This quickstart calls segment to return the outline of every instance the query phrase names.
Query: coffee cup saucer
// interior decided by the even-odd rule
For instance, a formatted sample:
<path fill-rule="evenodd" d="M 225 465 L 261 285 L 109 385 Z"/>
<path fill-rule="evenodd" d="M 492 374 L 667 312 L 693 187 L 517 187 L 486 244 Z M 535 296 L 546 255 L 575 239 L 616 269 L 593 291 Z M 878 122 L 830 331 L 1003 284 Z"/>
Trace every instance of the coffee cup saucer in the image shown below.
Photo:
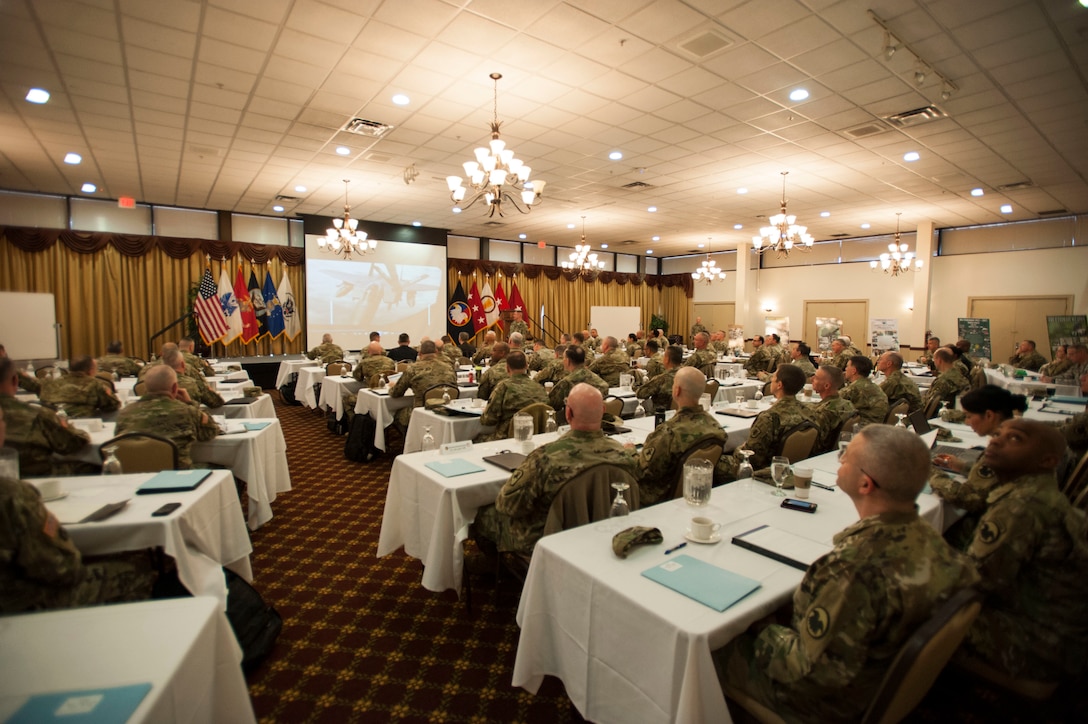
<path fill-rule="evenodd" d="M 47 503 L 49 502 L 53 502 L 61 500 L 65 498 L 69 495 L 69 491 L 63 491 L 58 494 L 54 496 L 50 497 L 43 497 L 41 501 Z"/>
<path fill-rule="evenodd" d="M 695 543 L 709 545 L 716 544 L 722 540 L 722 535 L 718 532 L 713 533 L 709 538 L 699 538 L 694 536 L 690 529 L 685 531 L 684 536 L 687 540 Z"/>

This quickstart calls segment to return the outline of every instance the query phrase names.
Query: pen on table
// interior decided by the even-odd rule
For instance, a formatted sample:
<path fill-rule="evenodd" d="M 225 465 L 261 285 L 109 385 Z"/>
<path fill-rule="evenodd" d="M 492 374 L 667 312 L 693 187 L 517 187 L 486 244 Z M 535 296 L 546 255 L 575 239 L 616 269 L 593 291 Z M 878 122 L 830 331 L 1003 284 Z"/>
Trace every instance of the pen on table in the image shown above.
<path fill-rule="evenodd" d="M 810 481 L 810 484 L 815 487 L 830 491 L 834 491 L 836 489 L 832 486 L 830 486 L 814 481 Z"/>
<path fill-rule="evenodd" d="M 687 546 L 687 542 L 683 542 L 673 547 L 668 549 L 663 553 L 666 555 L 670 554 Z"/>

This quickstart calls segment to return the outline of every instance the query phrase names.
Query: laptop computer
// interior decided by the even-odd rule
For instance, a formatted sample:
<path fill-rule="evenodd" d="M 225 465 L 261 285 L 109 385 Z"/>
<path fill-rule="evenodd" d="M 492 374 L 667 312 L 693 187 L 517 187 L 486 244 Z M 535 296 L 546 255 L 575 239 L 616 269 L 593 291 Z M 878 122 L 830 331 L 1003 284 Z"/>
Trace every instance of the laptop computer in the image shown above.
<path fill-rule="evenodd" d="M 917 434 L 923 435 L 929 432 L 933 429 L 926 416 L 924 408 L 915 412 L 910 414 L 908 418 L 910 422 Z"/>

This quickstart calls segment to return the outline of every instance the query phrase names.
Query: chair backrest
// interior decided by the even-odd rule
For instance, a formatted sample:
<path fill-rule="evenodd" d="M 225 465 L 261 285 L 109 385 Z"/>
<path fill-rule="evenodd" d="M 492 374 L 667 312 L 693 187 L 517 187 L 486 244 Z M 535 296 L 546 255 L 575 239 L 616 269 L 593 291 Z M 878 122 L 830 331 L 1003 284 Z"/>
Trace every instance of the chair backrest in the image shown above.
<path fill-rule="evenodd" d="M 112 374 L 108 372 L 99 372 L 94 376 L 112 392 L 116 392 L 114 380 Z"/>
<path fill-rule="evenodd" d="M 143 396 L 146 392 L 146 382 L 140 381 L 134 385 L 133 389 L 133 393 L 138 397 Z"/>
<path fill-rule="evenodd" d="M 708 379 L 704 390 L 704 394 L 709 394 L 711 398 L 711 403 L 713 403 L 715 399 L 720 386 L 718 379 Z"/>
<path fill-rule="evenodd" d="M 54 372 L 56 368 L 52 365 L 49 365 L 36 368 L 34 373 L 36 378 L 41 379 L 51 377 Z"/>
<path fill-rule="evenodd" d="M 975 364 L 972 368 L 969 373 L 970 389 L 977 389 L 987 385 L 987 378 L 985 372 L 985 368 L 980 364 Z"/>
<path fill-rule="evenodd" d="M 933 419 L 937 414 L 943 401 L 939 397 L 934 397 L 925 407 L 925 415 L 926 419 Z"/>
<path fill-rule="evenodd" d="M 792 463 L 808 458 L 811 454 L 820 430 L 814 423 L 806 420 L 786 431 L 783 437 L 781 449 L 779 454 L 786 457 Z"/>
<path fill-rule="evenodd" d="M 112 446 L 116 447 L 116 456 L 121 463 L 124 473 L 141 473 L 177 469 L 179 463 L 177 446 L 172 440 L 152 433 L 140 432 L 125 432 L 104 442 L 99 449 L 100 456 L 103 460 L 107 457 L 106 449 Z"/>
<path fill-rule="evenodd" d="M 639 490 L 637 481 L 629 472 L 611 463 L 605 462 L 596 464 L 575 475 L 558 490 L 551 504 L 543 534 L 547 535 L 608 518 L 615 492 L 611 487 L 612 482 L 626 482 L 629 486 L 626 495 L 631 511 L 639 509 Z"/>
<path fill-rule="evenodd" d="M 528 414 L 533 418 L 534 426 L 534 434 L 539 434 L 544 432 L 549 412 L 554 412 L 554 408 L 549 403 L 541 402 L 537 402 L 520 409 L 517 413 L 523 413 Z M 559 425 L 559 419 L 555 420 Z"/>
<path fill-rule="evenodd" d="M 929 690 L 939 674 L 959 646 L 980 610 L 982 595 L 971 587 L 958 592 L 937 608 L 932 616 L 913 633 L 895 657 L 862 720 L 863 724 L 890 724 L 900 721 L 916 707 Z"/>
<path fill-rule="evenodd" d="M 396 363 L 395 368 L 395 372 L 400 373 L 404 372 L 409 368 L 410 364 L 409 362 L 404 361 Z"/>
<path fill-rule="evenodd" d="M 1085 509 L 1085 505 L 1088 501 L 1086 494 L 1088 490 L 1088 451 L 1081 458 L 1067 479 L 1062 487 L 1062 491 L 1074 506 L 1081 509 Z"/>
<path fill-rule="evenodd" d="M 441 405 L 444 395 L 448 394 L 451 401 L 459 398 L 459 389 L 456 385 L 444 384 L 439 384 L 426 389 L 423 394 L 424 404 L 429 407 L 436 404 Z"/>
<path fill-rule="evenodd" d="M 340 361 L 333 362 L 326 365 L 326 376 L 337 376 L 350 373 L 352 370 L 352 366 L 348 363 L 342 360 Z"/>
<path fill-rule="evenodd" d="M 606 413 L 610 413 L 617 418 L 621 417 L 624 405 L 624 400 L 618 397 L 610 396 L 604 399 L 604 408 Z"/>
<path fill-rule="evenodd" d="M 686 463 L 694 459 L 706 460 L 715 466 L 723 453 L 725 444 L 723 439 L 708 435 L 695 441 L 681 457 L 674 471 L 673 498 L 683 498 L 683 470 Z"/>
<path fill-rule="evenodd" d="M 887 424 L 894 425 L 897 421 L 897 414 L 902 414 L 906 415 L 909 411 L 909 400 L 905 398 L 900 398 L 890 405 L 888 414 L 887 414 L 884 422 Z"/>
<path fill-rule="evenodd" d="M 464 356 L 459 357 L 459 366 L 468 366 L 472 365 L 472 361 L 470 357 Z"/>

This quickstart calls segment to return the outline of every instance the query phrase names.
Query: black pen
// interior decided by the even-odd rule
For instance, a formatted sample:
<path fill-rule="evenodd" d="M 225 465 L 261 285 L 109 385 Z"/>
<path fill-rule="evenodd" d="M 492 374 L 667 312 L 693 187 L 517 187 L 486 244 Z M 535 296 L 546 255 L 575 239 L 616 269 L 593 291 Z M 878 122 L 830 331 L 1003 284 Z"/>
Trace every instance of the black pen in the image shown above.
<path fill-rule="evenodd" d="M 683 542 L 675 546 L 668 549 L 663 554 L 667 555 L 672 553 L 687 546 L 687 542 Z"/>
<path fill-rule="evenodd" d="M 814 481 L 810 481 L 811 485 L 822 489 L 830 491 L 834 491 L 836 489 L 832 486 L 830 486 Z"/>

